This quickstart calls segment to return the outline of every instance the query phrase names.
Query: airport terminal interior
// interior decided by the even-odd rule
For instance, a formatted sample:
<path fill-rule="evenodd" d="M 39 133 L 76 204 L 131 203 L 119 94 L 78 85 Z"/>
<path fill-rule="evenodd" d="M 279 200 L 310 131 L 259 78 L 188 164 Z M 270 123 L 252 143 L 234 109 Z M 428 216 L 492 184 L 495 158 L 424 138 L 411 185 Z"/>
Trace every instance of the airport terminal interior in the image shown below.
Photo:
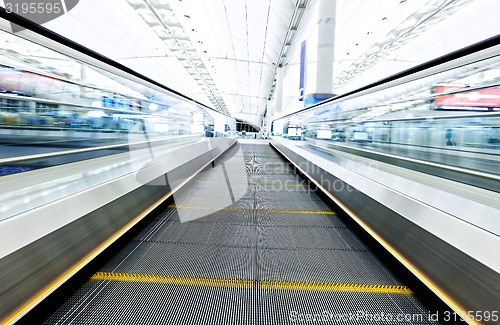
<path fill-rule="evenodd" d="M 500 324 L 500 23 L 500 1 L 491 0 L 0 0 L 0 324 L 133 324 L 156 325 L 187 324 Z"/>

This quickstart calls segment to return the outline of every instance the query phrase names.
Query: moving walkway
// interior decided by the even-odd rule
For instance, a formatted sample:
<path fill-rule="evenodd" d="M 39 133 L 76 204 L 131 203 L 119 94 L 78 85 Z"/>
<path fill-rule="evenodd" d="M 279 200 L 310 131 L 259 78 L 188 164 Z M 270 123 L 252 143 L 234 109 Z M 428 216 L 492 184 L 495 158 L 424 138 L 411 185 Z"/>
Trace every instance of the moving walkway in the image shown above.
<path fill-rule="evenodd" d="M 433 324 L 431 313 L 400 278 L 385 266 L 377 256 L 350 228 L 334 210 L 287 163 L 270 145 L 256 140 L 240 140 L 175 194 L 172 201 L 157 217 L 101 267 L 73 295 L 45 320 L 44 324 L 290 324 L 299 322 L 330 323 L 341 321 L 361 324 L 375 322 L 380 319 L 386 324 Z"/>

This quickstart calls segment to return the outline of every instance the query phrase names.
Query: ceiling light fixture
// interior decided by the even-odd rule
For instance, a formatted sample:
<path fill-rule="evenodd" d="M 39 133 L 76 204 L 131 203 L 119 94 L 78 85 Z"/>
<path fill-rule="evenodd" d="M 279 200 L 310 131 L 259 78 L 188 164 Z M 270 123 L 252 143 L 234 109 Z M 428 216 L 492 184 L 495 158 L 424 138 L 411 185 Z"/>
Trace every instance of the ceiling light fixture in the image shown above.
<path fill-rule="evenodd" d="M 194 42 L 189 37 L 187 31 L 191 30 L 195 31 L 194 27 L 185 28 L 181 22 L 177 19 L 174 11 L 170 4 L 154 0 L 143 0 L 139 2 L 135 0 L 128 0 L 131 5 L 141 17 L 155 32 L 164 42 L 172 53 L 189 73 L 202 89 L 207 97 L 217 110 L 223 114 L 231 116 L 223 100 L 219 95 L 217 88 L 203 87 L 207 82 L 212 80 L 202 58 L 198 52 Z M 191 19 L 190 15 L 185 14 L 181 16 L 187 21 Z M 199 52 L 206 54 L 206 51 Z"/>

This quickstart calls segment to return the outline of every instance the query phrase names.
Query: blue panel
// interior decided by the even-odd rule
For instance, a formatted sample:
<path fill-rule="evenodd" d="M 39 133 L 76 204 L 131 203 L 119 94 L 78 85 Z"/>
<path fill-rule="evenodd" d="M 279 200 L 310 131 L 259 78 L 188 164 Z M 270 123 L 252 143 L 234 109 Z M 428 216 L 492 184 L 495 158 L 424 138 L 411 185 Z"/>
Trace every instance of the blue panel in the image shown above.
<path fill-rule="evenodd" d="M 304 105 L 305 108 L 309 107 L 315 104 L 323 101 L 330 98 L 331 97 L 307 97 L 309 98 L 305 98 Z"/>
<path fill-rule="evenodd" d="M 305 77 L 305 67 L 306 63 L 305 59 L 306 51 L 306 41 L 302 41 L 301 45 L 300 60 L 300 70 L 299 91 L 299 101 L 304 101 L 304 95 L 305 81 L 304 83 Z"/>

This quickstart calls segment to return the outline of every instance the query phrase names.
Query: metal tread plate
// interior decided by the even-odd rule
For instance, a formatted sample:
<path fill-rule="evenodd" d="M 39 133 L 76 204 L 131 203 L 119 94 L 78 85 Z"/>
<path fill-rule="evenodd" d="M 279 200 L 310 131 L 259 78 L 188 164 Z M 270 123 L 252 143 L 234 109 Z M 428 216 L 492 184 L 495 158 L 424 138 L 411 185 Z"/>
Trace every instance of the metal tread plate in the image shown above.
<path fill-rule="evenodd" d="M 301 178 L 267 145 L 244 144 L 230 150 L 221 156 L 213 168 L 206 168 L 187 186 L 174 196 L 174 203 L 101 268 L 100 272 L 90 280 L 47 320 L 46 324 L 296 324 L 302 321 L 309 323 L 339 323 L 338 315 L 356 315 L 357 319 L 351 319 L 343 323 L 356 324 L 432 324 L 425 308 L 417 299 L 346 226 Z M 380 321 L 359 316 L 362 311 L 366 315 L 425 315 L 422 319 Z M 307 317 L 324 317 L 315 321 L 306 321 Z"/>

